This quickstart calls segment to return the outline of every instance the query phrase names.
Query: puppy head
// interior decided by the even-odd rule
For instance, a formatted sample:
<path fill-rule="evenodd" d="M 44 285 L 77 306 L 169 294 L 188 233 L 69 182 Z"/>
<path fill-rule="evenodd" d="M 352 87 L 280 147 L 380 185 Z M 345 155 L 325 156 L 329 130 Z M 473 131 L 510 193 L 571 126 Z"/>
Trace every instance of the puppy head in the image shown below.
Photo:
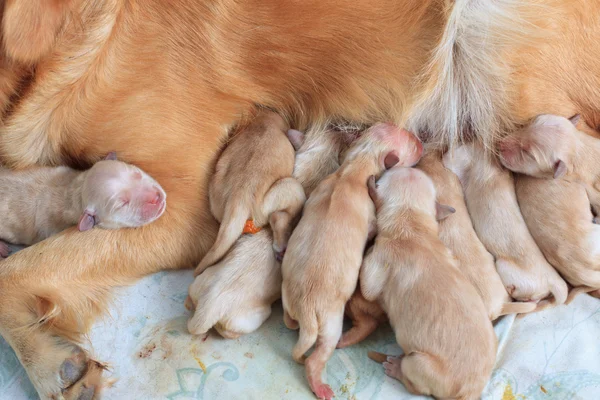
<path fill-rule="evenodd" d="M 377 195 L 381 200 L 381 207 L 382 211 L 387 208 L 395 210 L 406 209 L 418 210 L 436 219 L 436 189 L 431 179 L 422 171 L 414 168 L 394 167 L 384 173 L 377 183 Z"/>
<path fill-rule="evenodd" d="M 498 146 L 501 164 L 512 171 L 540 178 L 558 178 L 564 175 L 571 167 L 572 158 L 575 151 L 575 143 L 574 130 L 579 116 L 575 116 L 570 119 L 553 115 L 540 115 L 530 125 L 501 141 Z"/>
<path fill-rule="evenodd" d="M 135 166 L 111 159 L 107 159 L 96 163 L 89 171 L 84 183 L 82 196 L 85 209 L 78 226 L 80 230 L 90 229 L 95 225 L 107 229 L 116 229 L 126 227 L 138 227 L 152 222 L 159 218 L 164 212 L 166 207 L 166 194 L 159 184 L 147 174 Z"/>
<path fill-rule="evenodd" d="M 396 166 L 408 167 L 416 165 L 423 153 L 423 146 L 420 140 L 413 134 L 392 124 L 386 123 L 381 123 L 373 126 L 363 133 L 357 141 L 351 146 L 346 155 L 344 161 L 352 160 L 358 157 L 376 155 L 382 171 Z"/>
<path fill-rule="evenodd" d="M 10 58 L 23 63 L 34 64 L 51 51 L 58 35 L 71 9 L 78 0 L 5 0 L 4 5 L 4 13 L 2 19 L 2 32 L 4 48 Z"/>

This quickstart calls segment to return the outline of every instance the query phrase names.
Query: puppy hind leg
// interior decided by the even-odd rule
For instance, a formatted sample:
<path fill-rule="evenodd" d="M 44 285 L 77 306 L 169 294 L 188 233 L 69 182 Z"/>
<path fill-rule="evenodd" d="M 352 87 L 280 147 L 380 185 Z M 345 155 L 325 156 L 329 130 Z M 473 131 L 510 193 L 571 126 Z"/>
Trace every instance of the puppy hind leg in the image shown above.
<path fill-rule="evenodd" d="M 404 356 L 398 357 L 388 357 L 388 360 L 383 364 L 387 375 L 397 379 L 403 383 L 409 392 L 418 395 L 431 395 L 437 398 L 449 398 L 456 397 L 458 393 L 453 393 L 453 385 L 447 375 L 447 369 L 438 358 L 426 353 L 418 352 L 412 352 Z"/>
<path fill-rule="evenodd" d="M 336 345 L 340 338 L 342 332 L 343 318 L 343 311 L 336 315 L 330 316 L 325 321 L 325 326 L 321 327 L 315 348 L 312 354 L 306 359 L 305 366 L 307 379 L 313 393 L 320 399 L 329 400 L 334 397 L 334 393 L 330 386 L 326 384 L 322 381 L 322 374 L 326 364 L 336 347 Z"/>
<path fill-rule="evenodd" d="M 337 345 L 338 350 L 358 343 L 367 338 L 370 334 L 374 332 L 379 324 L 378 320 L 372 316 L 365 313 L 356 315 L 352 320 L 353 324 L 351 329 L 343 333 L 341 338 Z"/>

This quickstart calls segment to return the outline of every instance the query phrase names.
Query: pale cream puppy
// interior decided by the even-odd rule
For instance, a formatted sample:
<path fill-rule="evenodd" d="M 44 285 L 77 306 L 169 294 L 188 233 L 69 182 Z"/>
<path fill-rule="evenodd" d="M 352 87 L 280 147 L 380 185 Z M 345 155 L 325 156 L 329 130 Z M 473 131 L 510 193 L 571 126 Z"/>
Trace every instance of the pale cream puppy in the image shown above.
<path fill-rule="evenodd" d="M 568 119 L 557 115 L 544 114 L 537 117 L 527 126 L 503 139 L 498 145 L 502 164 L 511 171 L 539 178 L 555 179 L 563 177 L 571 181 L 575 181 L 583 184 L 588 194 L 589 200 L 596 215 L 600 214 L 600 140 L 580 131 L 575 127 L 581 116 L 576 115 Z"/>
<path fill-rule="evenodd" d="M 323 383 L 321 374 L 341 335 L 345 304 L 355 290 L 364 249 L 370 230 L 375 221 L 374 206 L 368 194 L 367 181 L 371 175 L 380 175 L 385 169 L 397 163 L 408 166 L 416 164 L 422 153 L 422 145 L 415 136 L 390 124 L 378 124 L 363 133 L 347 154 L 343 163 L 336 173 L 330 175 L 314 190 L 306 203 L 302 217 L 290 238 L 287 251 L 282 264 L 283 283 L 282 296 L 286 326 L 293 328 L 300 327 L 300 338 L 293 351 L 295 361 L 302 362 L 305 353 L 316 343 L 315 349 L 306 362 L 306 372 L 309 385 L 318 398 L 329 399 L 333 397 L 333 392 L 329 386 Z"/>
<path fill-rule="evenodd" d="M 460 269 L 478 291 L 488 312 L 489 319 L 494 320 L 503 315 L 517 313 L 526 313 L 534 310 L 537 306 L 532 303 L 519 303 L 513 302 L 496 270 L 493 257 L 482 244 L 475 231 L 465 203 L 462 187 L 457 176 L 443 165 L 441 152 L 431 151 L 422 158 L 417 167 L 426 173 L 433 181 L 436 188 L 438 204 L 451 205 L 455 211 L 447 218 L 442 218 L 439 223 L 439 234 L 442 241 L 451 251 L 458 263 Z"/>
<path fill-rule="evenodd" d="M 499 144 L 501 160 L 506 167 L 522 174 L 517 176 L 516 183 L 518 201 L 530 231 L 548 260 L 576 290 L 571 292 L 570 300 L 579 292 L 600 289 L 600 227 L 592 222 L 594 217 L 590 209 L 590 204 L 598 211 L 600 172 L 600 141 L 577 130 L 578 114 L 570 119 L 554 115 L 540 115 L 529 125 L 504 139 Z"/>
<path fill-rule="evenodd" d="M 227 338 L 235 338 L 254 331 L 259 328 L 270 315 L 272 303 L 281 297 L 281 267 L 273 250 L 272 232 L 268 226 L 257 233 L 242 235 L 220 262 L 208 268 L 196 278 L 190 287 L 186 307 L 195 312 L 188 324 L 189 333 L 199 335 L 205 333 L 214 326 L 221 335 Z M 305 137 L 296 155 L 293 176 L 303 185 L 307 197 L 322 179 L 339 168 L 339 152 L 346 146 L 345 137 L 342 133 L 320 127 L 313 127 L 304 134 L 292 131 L 288 136 L 296 138 Z"/>
<path fill-rule="evenodd" d="M 3 216 L 0 222 L 0 239 L 14 244 L 31 245 L 74 225 L 82 232 L 96 226 L 107 229 L 116 229 L 130 227 L 138 227 L 152 222 L 162 215 L 166 207 L 166 193 L 156 181 L 137 167 L 116 160 L 113 152 L 106 159 L 98 162 L 90 170 L 80 171 L 65 167 L 42 167 L 19 171 L 0 169 L 0 191 L 2 200 L 0 206 Z M 4 257 L 8 255 L 7 243 L 0 242 L 0 255 Z"/>
<path fill-rule="evenodd" d="M 593 223 L 588 197 L 584 186 L 577 182 L 571 182 L 565 179 L 555 180 L 535 178 L 521 175 L 516 180 L 517 194 L 521 210 L 531 233 L 548 260 L 575 289 L 570 293 L 568 303 L 578 293 L 600 289 L 600 225 Z"/>
<path fill-rule="evenodd" d="M 306 198 L 302 187 L 292 176 L 295 158 L 295 149 L 293 143 L 298 143 L 301 139 L 293 136 L 288 137 L 288 125 L 277 113 L 266 110 L 260 110 L 252 122 L 233 137 L 217 161 L 215 172 L 209 184 L 209 201 L 212 214 L 221 223 L 215 242 L 195 270 L 195 276 L 220 260 L 242 234 L 247 221 L 251 221 L 255 227 L 261 228 L 269 223 L 273 229 L 274 251 L 282 253 L 286 234 L 294 220 L 301 210 Z"/>
<path fill-rule="evenodd" d="M 496 269 L 509 294 L 516 300 L 538 302 L 552 294 L 554 299 L 541 303 L 539 307 L 545 307 L 551 304 L 563 304 L 567 297 L 567 285 L 545 258 L 532 237 L 520 211 L 515 192 L 514 181 L 510 172 L 504 169 L 493 155 L 483 149 L 479 144 L 472 143 L 463 145 L 444 155 L 444 165 L 457 175 L 462 185 L 466 204 L 477 235 L 488 251 L 495 257 Z"/>
<path fill-rule="evenodd" d="M 378 301 L 389 317 L 398 343 L 405 353 L 400 357 L 388 357 L 384 365 L 386 374 L 401 381 L 411 393 L 445 399 L 479 399 L 490 376 L 495 360 L 497 341 L 488 313 L 477 291 L 460 270 L 457 262 L 439 237 L 436 207 L 436 192 L 433 182 L 425 173 L 417 169 L 396 167 L 386 172 L 378 182 L 374 197 L 377 207 L 377 221 L 378 235 L 373 246 L 365 257 L 360 274 L 361 291 L 366 300 Z"/>

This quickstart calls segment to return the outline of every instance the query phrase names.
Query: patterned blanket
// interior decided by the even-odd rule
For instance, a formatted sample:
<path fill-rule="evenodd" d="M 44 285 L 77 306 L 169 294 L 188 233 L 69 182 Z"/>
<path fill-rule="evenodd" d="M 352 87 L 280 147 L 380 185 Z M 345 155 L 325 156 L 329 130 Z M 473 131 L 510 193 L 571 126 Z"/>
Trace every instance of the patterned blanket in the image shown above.
<path fill-rule="evenodd" d="M 113 387 L 105 391 L 106 399 L 206 399 L 314 399 L 304 379 L 304 368 L 291 360 L 291 350 L 297 339 L 297 332 L 288 330 L 283 323 L 280 303 L 276 305 L 272 316 L 259 331 L 236 340 L 226 340 L 213 333 L 203 337 L 192 337 L 187 333 L 186 324 L 188 316 L 183 304 L 192 275 L 191 271 L 157 273 L 117 292 L 112 314 L 94 326 L 88 347 L 96 358 L 111 364 L 110 376 L 116 379 Z M 483 396 L 483 400 L 543 400 L 600 399 L 600 301 L 583 294 L 573 304 L 530 315 L 524 318 L 504 317 L 494 326 L 500 342 L 496 368 Z M 331 385 L 338 399 L 412 399 L 400 383 L 385 376 L 382 367 L 367 358 L 367 351 L 372 350 L 393 354 L 401 354 L 389 326 L 384 326 L 359 345 L 343 350 L 336 350 L 327 367 L 326 381 Z M 0 337 L 0 400 L 36 399 L 37 395 L 11 348 Z"/>

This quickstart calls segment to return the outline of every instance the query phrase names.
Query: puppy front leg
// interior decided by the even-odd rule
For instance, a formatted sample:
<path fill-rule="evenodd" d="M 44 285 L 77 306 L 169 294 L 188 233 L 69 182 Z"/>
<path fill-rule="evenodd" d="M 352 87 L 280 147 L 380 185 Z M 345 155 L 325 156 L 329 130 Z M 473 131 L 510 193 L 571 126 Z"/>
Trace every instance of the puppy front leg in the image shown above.
<path fill-rule="evenodd" d="M 299 215 L 306 200 L 304 190 L 300 184 L 296 179 L 289 177 L 277 181 L 269 190 L 265 196 L 262 209 L 264 216 L 268 216 L 269 222 L 273 232 L 273 248 L 280 262 L 286 249 L 287 245 L 296 217 Z"/>

